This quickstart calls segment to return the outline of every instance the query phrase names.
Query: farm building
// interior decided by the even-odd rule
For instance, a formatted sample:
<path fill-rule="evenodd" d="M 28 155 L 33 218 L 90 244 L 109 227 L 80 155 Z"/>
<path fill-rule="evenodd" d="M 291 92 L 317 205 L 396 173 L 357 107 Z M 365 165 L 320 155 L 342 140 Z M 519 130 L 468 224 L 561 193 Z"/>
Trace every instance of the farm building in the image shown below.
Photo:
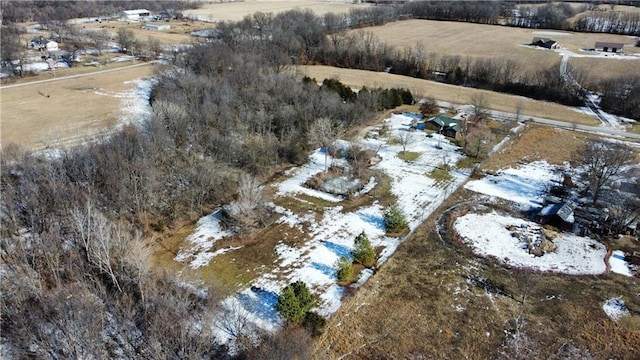
<path fill-rule="evenodd" d="M 123 21 L 138 21 L 143 20 L 151 16 L 151 12 L 145 9 L 137 9 L 135 10 L 126 10 L 121 12 L 120 15 L 120 19 Z"/>
<path fill-rule="evenodd" d="M 596 42 L 595 45 L 595 50 L 600 52 L 604 52 L 621 53 L 623 49 L 624 45 L 624 44 L 620 43 L 608 42 Z"/>
<path fill-rule="evenodd" d="M 545 48 L 550 49 L 556 49 L 560 48 L 560 44 L 554 40 L 552 39 L 546 38 L 534 37 L 531 43 L 532 46 L 536 46 Z"/>
<path fill-rule="evenodd" d="M 170 25 L 168 24 L 156 24 L 148 23 L 144 25 L 144 28 L 148 30 L 152 30 L 159 31 L 168 30 L 170 29 Z"/>
<path fill-rule="evenodd" d="M 566 231 L 572 231 L 575 221 L 573 206 L 568 202 L 559 202 L 561 203 L 549 204 L 541 209 L 538 215 L 538 221 L 542 224 L 548 224 Z"/>
<path fill-rule="evenodd" d="M 451 118 L 444 114 L 439 114 L 435 116 L 430 118 L 429 118 L 425 124 L 425 127 L 438 132 L 448 137 L 455 138 L 457 134 L 462 128 L 462 121 L 460 120 Z"/>
<path fill-rule="evenodd" d="M 58 44 L 57 42 L 50 40 L 42 38 L 35 38 L 35 39 L 30 40 L 28 48 L 41 51 L 43 50 L 50 51 L 56 51 L 59 49 Z"/>

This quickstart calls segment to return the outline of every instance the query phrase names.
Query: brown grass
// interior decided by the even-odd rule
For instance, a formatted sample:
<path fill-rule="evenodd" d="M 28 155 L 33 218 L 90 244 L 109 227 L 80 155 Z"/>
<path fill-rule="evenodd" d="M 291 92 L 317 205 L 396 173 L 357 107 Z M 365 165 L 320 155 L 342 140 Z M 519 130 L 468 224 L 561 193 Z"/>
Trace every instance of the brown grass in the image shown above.
<path fill-rule="evenodd" d="M 135 37 L 139 40 L 145 42 L 150 38 L 157 39 L 163 44 L 187 44 L 191 43 L 196 39 L 190 33 L 201 29 L 215 27 L 212 24 L 200 21 L 183 21 L 173 20 L 168 22 L 157 22 L 157 24 L 166 24 L 170 25 L 170 29 L 161 31 L 149 30 L 143 28 L 145 23 L 133 23 L 117 21 L 113 21 L 98 23 L 89 23 L 77 25 L 80 29 L 105 29 L 110 32 L 113 41 L 117 41 L 117 31 L 122 28 L 132 31 Z"/>
<path fill-rule="evenodd" d="M 364 86 L 372 88 L 382 87 L 387 88 L 393 87 L 406 88 L 411 90 L 413 94 L 419 97 L 424 97 L 428 96 L 455 104 L 469 104 L 472 95 L 479 93 L 486 95 L 490 109 L 508 112 L 515 112 L 516 104 L 521 100 L 524 104 L 523 117 L 533 116 L 565 121 L 570 121 L 582 124 L 595 125 L 600 122 L 587 115 L 562 105 L 494 92 L 441 83 L 381 72 L 381 73 L 362 70 L 346 69 L 327 66 L 298 66 L 297 70 L 300 74 L 315 78 L 319 81 L 328 78 L 337 79 L 349 86 L 359 88 Z"/>
<path fill-rule="evenodd" d="M 81 73 L 94 72 L 99 69 L 75 68 L 68 72 L 56 71 L 55 78 L 62 78 L 58 80 L 38 83 L 34 81 L 53 79 L 53 74 L 45 73 L 31 79 L 30 83 L 17 87 L 1 88 L 1 144 L 16 143 L 32 149 L 37 149 L 74 143 L 103 132 L 116 124 L 121 113 L 122 95 L 134 87 L 132 80 L 151 75 L 154 67 L 148 63 L 139 66 L 100 74 L 88 74 L 79 78 L 64 79 L 63 76 Z M 127 66 L 114 64 L 103 68 L 102 70 Z"/>
<path fill-rule="evenodd" d="M 344 13 L 353 8 L 362 8 L 370 6 L 369 4 L 355 4 L 350 1 L 329 1 L 307 0 L 254 0 L 250 1 L 228 2 L 209 2 L 197 9 L 183 11 L 186 16 L 194 15 L 207 18 L 212 21 L 237 21 L 241 20 L 246 16 L 259 11 L 265 13 L 272 13 L 276 14 L 290 10 L 297 9 L 303 10 L 308 9 L 312 11 L 317 15 L 321 15 L 329 12 L 338 13 Z"/>
<path fill-rule="evenodd" d="M 329 321 L 327 329 L 316 343 L 314 358 L 321 359 L 423 358 L 456 359 L 518 358 L 546 358 L 555 356 L 564 346 L 577 349 L 583 353 L 588 349 L 597 358 L 632 358 L 640 344 L 639 316 L 635 315 L 616 324 L 607 318 L 601 307 L 605 300 L 615 294 L 623 297 L 632 312 L 640 307 L 633 290 L 640 284 L 639 280 L 615 275 L 595 277 L 583 277 L 543 274 L 502 268 L 491 261 L 478 260 L 452 245 L 444 245 L 434 231 L 434 215 L 417 230 L 376 273 L 371 281 L 345 299 L 342 307 Z M 515 320 L 522 311 L 524 321 L 520 329 L 524 339 L 516 350 L 511 334 L 515 329 Z M 494 294 L 489 297 L 484 287 L 467 283 L 468 278 L 481 279 L 507 295 Z M 459 201 L 468 200 L 470 195 L 466 190 L 460 189 L 441 206 L 441 210 Z M 533 346 L 541 350 L 539 354 L 525 352 Z"/>
<path fill-rule="evenodd" d="M 635 40 L 629 36 L 597 33 L 582 33 L 562 31 L 552 31 L 467 23 L 459 22 L 423 20 L 406 20 L 389 23 L 381 26 L 366 28 L 383 41 L 391 45 L 402 48 L 414 48 L 420 40 L 424 45 L 427 53 L 432 53 L 477 57 L 489 57 L 512 58 L 530 66 L 543 66 L 553 64 L 559 60 L 559 55 L 555 51 L 537 49 L 520 45 L 530 43 L 533 37 L 549 37 L 561 43 L 562 47 L 578 53 L 581 48 L 593 48 L 596 41 L 606 41 L 633 44 Z M 635 52 L 640 52 L 640 49 L 630 47 L 624 51 Z"/>
<path fill-rule="evenodd" d="M 569 66 L 574 67 L 585 73 L 588 82 L 595 83 L 592 85 L 596 85 L 598 81 L 611 79 L 632 74 L 640 74 L 640 58 L 631 60 L 618 58 L 607 59 L 597 58 L 576 58 L 578 57 L 570 59 Z"/>
<path fill-rule="evenodd" d="M 497 153 L 483 163 L 483 169 L 493 171 L 516 164 L 520 161 L 528 162 L 540 160 L 545 160 L 552 164 L 561 164 L 566 161 L 569 161 L 583 144 L 585 140 L 591 136 L 584 133 L 569 130 L 565 130 L 544 126 L 532 125 L 528 125 L 526 129 L 521 132 L 516 136 Z"/>

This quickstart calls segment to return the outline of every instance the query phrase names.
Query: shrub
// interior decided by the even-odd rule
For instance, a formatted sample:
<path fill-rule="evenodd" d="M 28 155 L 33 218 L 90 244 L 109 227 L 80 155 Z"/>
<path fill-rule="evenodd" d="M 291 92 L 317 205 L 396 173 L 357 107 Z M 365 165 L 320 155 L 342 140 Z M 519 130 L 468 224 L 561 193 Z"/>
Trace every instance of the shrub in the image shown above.
<path fill-rule="evenodd" d="M 396 204 L 394 204 L 386 210 L 384 214 L 384 223 L 388 233 L 399 233 L 405 231 L 408 227 L 408 223 L 404 215 Z"/>
<path fill-rule="evenodd" d="M 310 292 L 306 284 L 301 281 L 297 281 L 286 286 L 281 292 L 278 298 L 277 309 L 282 316 L 287 320 L 293 323 L 300 323 L 304 318 L 307 312 L 313 307 L 315 300 L 314 296 Z"/>
<path fill-rule="evenodd" d="M 312 311 L 308 311 L 305 315 L 303 323 L 304 328 L 313 336 L 317 336 L 321 335 L 324 331 L 326 324 L 326 319 L 322 316 L 317 313 Z"/>
<path fill-rule="evenodd" d="M 354 262 L 361 264 L 366 267 L 371 267 L 375 265 L 375 252 L 364 230 L 361 234 L 356 237 L 354 247 L 352 254 Z"/>
<path fill-rule="evenodd" d="M 336 264 L 338 269 L 337 274 L 338 281 L 345 282 L 350 281 L 353 275 L 354 270 L 353 268 L 353 264 L 350 260 L 345 257 L 341 257 Z"/>

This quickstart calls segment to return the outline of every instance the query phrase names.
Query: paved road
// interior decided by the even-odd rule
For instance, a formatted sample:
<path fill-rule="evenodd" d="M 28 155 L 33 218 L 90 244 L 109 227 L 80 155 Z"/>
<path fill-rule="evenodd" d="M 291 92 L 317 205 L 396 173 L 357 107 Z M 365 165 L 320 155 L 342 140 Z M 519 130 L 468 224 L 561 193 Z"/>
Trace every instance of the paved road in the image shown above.
<path fill-rule="evenodd" d="M 150 62 L 139 62 L 139 63 L 123 67 L 114 68 L 81 74 L 65 76 L 42 80 L 33 81 L 10 85 L 0 87 L 0 90 L 17 87 L 24 86 L 39 84 L 43 83 L 63 80 L 88 76 L 93 76 L 102 74 L 112 72 L 120 71 L 136 67 L 144 66 L 155 63 L 155 60 Z"/>

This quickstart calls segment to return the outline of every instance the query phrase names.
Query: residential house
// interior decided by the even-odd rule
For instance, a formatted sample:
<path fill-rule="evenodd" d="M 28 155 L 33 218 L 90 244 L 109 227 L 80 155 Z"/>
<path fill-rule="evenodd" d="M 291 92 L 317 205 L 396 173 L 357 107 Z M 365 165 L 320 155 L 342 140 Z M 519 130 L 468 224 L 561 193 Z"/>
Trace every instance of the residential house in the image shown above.
<path fill-rule="evenodd" d="M 595 50 L 601 52 L 603 52 L 622 53 L 624 45 L 624 44 L 620 43 L 610 42 L 596 42 L 595 45 Z"/>
<path fill-rule="evenodd" d="M 435 116 L 428 119 L 425 124 L 425 127 L 435 131 L 444 135 L 451 138 L 455 138 L 458 132 L 462 130 L 463 123 L 462 120 L 454 119 L 444 114 L 439 114 Z"/>
<path fill-rule="evenodd" d="M 560 48 L 560 44 L 556 41 L 552 39 L 546 38 L 534 37 L 530 45 L 535 46 L 541 47 L 549 49 L 556 49 Z"/>

